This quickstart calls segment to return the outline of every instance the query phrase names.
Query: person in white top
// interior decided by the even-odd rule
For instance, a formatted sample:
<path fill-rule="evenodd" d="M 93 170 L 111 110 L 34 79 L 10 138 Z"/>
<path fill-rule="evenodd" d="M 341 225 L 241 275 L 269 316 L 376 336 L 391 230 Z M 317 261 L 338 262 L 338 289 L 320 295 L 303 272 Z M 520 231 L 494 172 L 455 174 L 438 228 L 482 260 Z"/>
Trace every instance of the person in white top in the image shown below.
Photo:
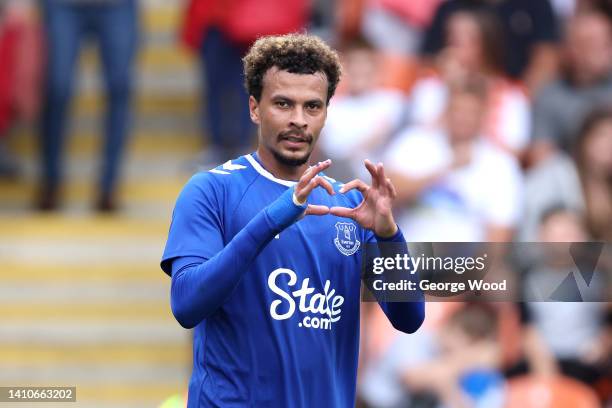
<path fill-rule="evenodd" d="M 340 95 L 335 96 L 329 106 L 327 119 L 321 140 L 321 148 L 325 155 L 333 159 L 335 168 L 329 173 L 338 178 L 345 178 L 349 175 L 361 174 L 364 158 L 375 159 L 377 150 L 382 146 L 395 129 L 399 129 L 406 105 L 405 95 L 398 90 L 380 88 L 377 81 L 380 70 L 380 62 L 378 52 L 364 39 L 358 38 L 346 46 L 342 54 L 343 69 L 347 80 L 343 85 L 345 89 L 340 89 Z"/>
<path fill-rule="evenodd" d="M 443 115 L 448 95 L 449 84 L 462 81 L 468 75 L 481 75 L 487 83 L 490 107 L 484 125 L 487 137 L 491 142 L 516 155 L 520 155 L 526 148 L 529 142 L 531 123 L 531 113 L 529 101 L 522 87 L 505 78 L 501 70 L 502 58 L 502 36 L 494 16 L 484 11 L 462 11 L 454 14 L 449 20 L 447 28 L 447 44 L 438 57 L 436 72 L 425 76 L 414 84 L 410 97 L 410 110 L 409 119 L 412 124 L 426 126 L 438 126 Z"/>
<path fill-rule="evenodd" d="M 481 81 L 469 81 L 451 88 L 445 116 L 445 125 L 440 128 L 408 128 L 390 145 L 384 161 L 398 190 L 398 203 L 404 203 L 404 212 L 398 223 L 412 241 L 437 242 L 507 241 L 511 239 L 522 209 L 522 175 L 516 158 L 507 152 L 491 143 L 482 133 L 486 111 L 486 88 Z"/>

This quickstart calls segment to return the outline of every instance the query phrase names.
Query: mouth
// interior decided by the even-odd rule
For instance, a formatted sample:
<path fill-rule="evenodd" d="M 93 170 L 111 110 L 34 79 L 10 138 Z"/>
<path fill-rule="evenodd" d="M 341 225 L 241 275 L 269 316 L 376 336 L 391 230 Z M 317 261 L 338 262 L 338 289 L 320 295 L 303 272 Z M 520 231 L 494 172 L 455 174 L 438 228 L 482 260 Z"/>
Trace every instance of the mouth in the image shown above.
<path fill-rule="evenodd" d="M 288 134 L 281 134 L 279 138 L 280 143 L 284 144 L 286 146 L 291 149 L 298 149 L 311 144 L 312 138 L 307 135 L 303 134 L 290 133 Z"/>

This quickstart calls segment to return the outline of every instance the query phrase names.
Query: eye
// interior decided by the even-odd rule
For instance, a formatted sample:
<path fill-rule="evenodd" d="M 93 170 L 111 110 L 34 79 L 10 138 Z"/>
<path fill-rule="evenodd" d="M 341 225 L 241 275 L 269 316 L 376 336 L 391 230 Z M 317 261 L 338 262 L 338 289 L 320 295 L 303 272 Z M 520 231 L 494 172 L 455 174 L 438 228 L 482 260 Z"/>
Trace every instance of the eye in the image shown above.
<path fill-rule="evenodd" d="M 320 109 L 321 105 L 315 102 L 314 102 L 306 104 L 306 108 L 309 110 L 316 110 Z"/>
<path fill-rule="evenodd" d="M 283 100 L 279 100 L 275 102 L 276 106 L 278 106 L 280 108 L 285 108 L 289 107 L 289 105 L 287 101 Z"/>

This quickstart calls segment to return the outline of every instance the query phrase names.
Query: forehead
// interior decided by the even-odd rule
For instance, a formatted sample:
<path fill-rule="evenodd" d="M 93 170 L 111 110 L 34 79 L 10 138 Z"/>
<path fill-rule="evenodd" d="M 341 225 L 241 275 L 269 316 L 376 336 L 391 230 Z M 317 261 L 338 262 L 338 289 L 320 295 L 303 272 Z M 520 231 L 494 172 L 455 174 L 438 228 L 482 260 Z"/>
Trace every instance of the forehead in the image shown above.
<path fill-rule="evenodd" d="M 602 38 L 609 38 L 612 33 L 610 26 L 606 19 L 598 15 L 595 14 L 591 15 L 585 15 L 577 18 L 570 24 L 569 29 L 570 34 L 573 38 L 581 36 L 583 37 L 588 36 Z"/>
<path fill-rule="evenodd" d="M 328 83 L 326 75 L 320 71 L 313 74 L 301 74 L 291 73 L 284 70 L 280 70 L 276 67 L 271 67 L 265 74 L 263 78 L 263 84 L 262 97 L 271 98 L 278 96 L 288 97 L 295 100 L 306 100 L 317 99 L 326 100 Z"/>

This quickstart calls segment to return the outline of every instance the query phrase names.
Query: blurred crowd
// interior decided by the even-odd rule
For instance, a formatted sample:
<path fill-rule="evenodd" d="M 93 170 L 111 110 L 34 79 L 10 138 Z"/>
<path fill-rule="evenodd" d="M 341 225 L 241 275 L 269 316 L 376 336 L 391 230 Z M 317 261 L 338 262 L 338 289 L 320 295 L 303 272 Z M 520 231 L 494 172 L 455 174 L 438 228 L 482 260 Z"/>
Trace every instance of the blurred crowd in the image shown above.
<path fill-rule="evenodd" d="M 612 2 L 605 0 L 282 0 L 191 0 L 180 3 L 185 17 L 177 37 L 197 55 L 202 73 L 201 125 L 206 148 L 198 159 L 203 166 L 224 161 L 252 149 L 255 140 L 243 84 L 241 57 L 259 35 L 305 30 L 322 36 L 341 52 L 344 78 L 329 107 L 327 121 L 315 155 L 335 161 L 329 175 L 345 180 L 364 176 L 363 159 L 382 161 L 398 190 L 397 219 L 408 241 L 551 241 L 612 241 Z M 549 407 L 612 405 L 612 315 L 609 303 L 564 303 L 486 304 L 428 303 L 426 324 L 416 335 L 397 335 L 381 320 L 379 309 L 364 305 L 359 401 L 363 407 L 528 407 L 530 395 Z M 138 48 L 138 0 L 1 0 L 0 9 L 0 175 L 15 176 L 14 156 L 6 152 L 4 137 L 17 120 L 37 121 L 40 145 L 40 183 L 36 206 L 41 210 L 55 210 L 61 205 L 62 154 L 69 118 L 67 113 L 82 36 L 93 36 L 100 44 L 106 99 L 103 157 L 96 208 L 101 211 L 115 211 L 122 155 L 129 133 L 133 61 Z"/>

